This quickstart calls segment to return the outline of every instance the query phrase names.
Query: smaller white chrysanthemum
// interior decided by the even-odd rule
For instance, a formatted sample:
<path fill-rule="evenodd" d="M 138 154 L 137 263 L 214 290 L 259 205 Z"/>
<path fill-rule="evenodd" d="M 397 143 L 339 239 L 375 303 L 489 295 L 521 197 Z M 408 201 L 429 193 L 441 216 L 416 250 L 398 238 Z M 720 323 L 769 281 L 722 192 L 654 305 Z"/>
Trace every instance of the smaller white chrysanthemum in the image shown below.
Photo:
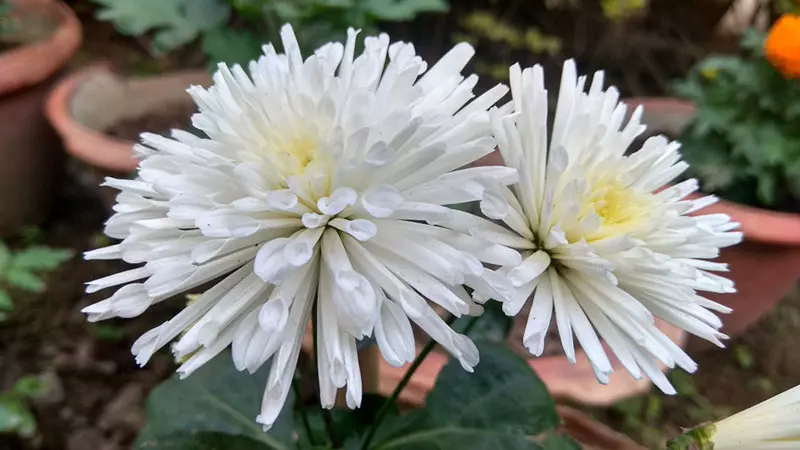
<path fill-rule="evenodd" d="M 797 386 L 748 409 L 714 423 L 702 425 L 686 432 L 683 436 L 671 440 L 668 444 L 668 450 L 800 450 L 800 386 Z"/>
<path fill-rule="evenodd" d="M 476 346 L 466 337 L 450 329 L 425 299 L 458 316 L 481 312 L 463 285 L 487 297 L 502 298 L 509 290 L 503 278 L 481 264 L 506 265 L 522 261 L 518 252 L 462 232 L 462 227 L 439 226 L 457 218 L 460 224 L 491 227 L 489 222 L 445 206 L 480 199 L 486 187 L 516 182 L 516 170 L 506 167 L 462 168 L 492 151 L 495 145 L 487 110 L 508 91 L 500 85 L 473 99 L 477 76 L 460 74 L 475 51 L 468 44 L 459 44 L 429 69 L 410 43 L 390 43 L 387 35 L 365 38 L 363 54 L 355 56 L 357 31 L 349 29 L 346 43 L 329 43 L 304 60 L 290 25 L 281 29 L 285 55 L 266 45 L 263 56 L 248 68 L 220 66 L 211 88 L 192 87 L 188 90 L 200 109 L 191 121 L 204 137 L 174 129 L 172 139 L 148 133 L 136 150 L 142 159 L 136 180 L 108 179 L 107 185 L 121 190 L 105 233 L 122 243 L 86 253 L 86 259 L 120 259 L 143 266 L 88 283 L 88 293 L 125 284 L 109 298 L 84 309 L 90 320 L 136 317 L 152 305 L 209 282 L 216 283 L 168 322 L 144 334 L 132 347 L 138 363 L 145 364 L 156 351 L 177 338 L 172 351 L 184 362 L 177 371 L 186 377 L 229 346 L 237 369 L 252 372 L 271 359 L 271 368 L 258 421 L 268 428 L 275 422 L 289 391 L 304 334 L 316 305 L 317 361 L 322 406 L 333 407 L 337 389 L 346 388 L 347 406 L 359 406 L 362 393 L 355 341 L 373 335 L 385 359 L 396 367 L 412 360 L 416 352 L 411 320 L 471 370 L 479 358 Z"/>
<path fill-rule="evenodd" d="M 522 70 L 515 64 L 510 72 L 514 114 L 495 111 L 492 120 L 501 155 L 507 165 L 518 169 L 520 181 L 511 188 L 499 185 L 483 192 L 482 210 L 491 217 L 502 221 L 517 234 L 516 239 L 485 233 L 486 239 L 523 250 L 524 263 L 503 269 L 518 292 L 503 305 L 506 314 L 517 315 L 530 297 L 532 302 L 523 342 L 533 355 L 541 355 L 553 312 L 565 355 L 575 362 L 573 334 L 586 352 L 600 382 L 606 383 L 612 367 L 598 333 L 626 369 L 637 379 L 646 374 L 664 392 L 675 393 L 656 362 L 694 372 L 696 364 L 655 326 L 654 317 L 659 317 L 691 333 L 722 346 L 721 320 L 709 310 L 728 312 L 727 308 L 698 295 L 696 291 L 733 292 L 733 282 L 707 271 L 726 271 L 726 265 L 706 261 L 719 255 L 719 248 L 739 243 L 741 236 L 726 215 L 688 215 L 717 200 L 713 197 L 686 198 L 699 187 L 694 179 L 668 186 L 688 165 L 680 161 L 679 144 L 660 136 L 650 138 L 628 157 L 626 151 L 645 128 L 640 122 L 642 110 L 638 107 L 625 127 L 626 109 L 615 88 L 603 89 L 603 72 L 596 73 L 589 89 L 585 92 L 586 77 L 578 77 L 574 63 L 568 60 L 564 68 L 552 132 L 548 143 L 548 104 L 541 66 Z"/>

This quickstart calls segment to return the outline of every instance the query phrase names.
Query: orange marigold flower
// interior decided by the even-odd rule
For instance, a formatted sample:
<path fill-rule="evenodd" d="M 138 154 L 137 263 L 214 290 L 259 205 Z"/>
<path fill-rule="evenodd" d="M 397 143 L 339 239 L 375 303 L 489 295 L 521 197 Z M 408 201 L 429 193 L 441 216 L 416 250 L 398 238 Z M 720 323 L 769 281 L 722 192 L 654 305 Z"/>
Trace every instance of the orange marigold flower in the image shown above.
<path fill-rule="evenodd" d="M 765 43 L 765 50 L 766 56 L 770 63 L 788 78 L 800 78 L 800 15 L 785 14 L 772 27 Z"/>

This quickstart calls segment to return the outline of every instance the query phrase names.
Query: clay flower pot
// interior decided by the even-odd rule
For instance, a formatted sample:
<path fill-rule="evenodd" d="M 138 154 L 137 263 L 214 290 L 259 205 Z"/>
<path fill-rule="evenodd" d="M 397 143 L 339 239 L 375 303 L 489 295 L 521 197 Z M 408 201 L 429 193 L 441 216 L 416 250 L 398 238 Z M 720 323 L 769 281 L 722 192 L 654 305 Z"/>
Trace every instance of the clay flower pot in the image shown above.
<path fill-rule="evenodd" d="M 74 73 L 60 81 L 49 97 L 46 106 L 46 115 L 63 140 L 67 152 L 95 168 L 93 180 L 98 182 L 106 176 L 126 176 L 135 170 L 138 162 L 134 157 L 132 150 L 134 142 L 111 136 L 105 132 L 123 121 L 145 117 L 170 107 L 192 104 L 192 100 L 185 90 L 191 85 L 210 85 L 211 76 L 204 71 L 187 71 L 170 73 L 158 76 L 127 78 L 114 73 L 104 65 L 96 65 Z M 103 201 L 113 203 L 114 192 L 105 189 Z"/>
<path fill-rule="evenodd" d="M 800 214 L 777 212 L 722 200 L 702 210 L 703 214 L 724 213 L 740 224 L 745 238 L 740 245 L 723 249 L 719 261 L 729 264 L 730 272 L 725 275 L 735 282 L 737 294 L 703 294 L 709 298 L 732 308 L 733 312 L 723 317 L 724 327 L 722 331 L 732 337 L 739 334 L 773 308 L 795 285 L 800 275 Z M 643 122 L 651 129 L 676 138 L 696 110 L 692 103 L 678 99 L 664 98 L 636 98 L 626 100 L 631 107 L 640 104 L 644 106 Z"/>
<path fill-rule="evenodd" d="M 35 225 L 42 221 L 48 213 L 62 167 L 63 156 L 56 137 L 42 113 L 42 107 L 54 75 L 64 66 L 78 48 L 82 37 L 80 24 L 70 8 L 61 2 L 52 0 L 12 0 L 12 31 L 4 36 L 0 43 L 17 45 L 6 50 L 0 49 L 0 151 L 3 161 L 0 165 L 0 235 L 6 235 L 25 225 Z"/>

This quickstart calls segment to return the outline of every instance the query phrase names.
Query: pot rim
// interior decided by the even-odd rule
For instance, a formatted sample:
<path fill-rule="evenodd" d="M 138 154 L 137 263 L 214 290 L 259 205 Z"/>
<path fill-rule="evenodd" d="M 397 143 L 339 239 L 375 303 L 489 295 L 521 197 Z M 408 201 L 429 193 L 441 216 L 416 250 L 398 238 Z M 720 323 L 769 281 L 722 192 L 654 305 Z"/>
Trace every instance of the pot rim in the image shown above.
<path fill-rule="evenodd" d="M 4 68 L 0 73 L 0 95 L 36 84 L 48 78 L 65 65 L 78 49 L 83 39 L 81 24 L 72 9 L 60 0 L 19 0 L 15 2 L 33 8 L 39 8 L 44 12 L 52 12 L 58 19 L 59 23 L 50 36 L 46 39 L 22 45 L 0 53 L 0 66 Z"/>
<path fill-rule="evenodd" d="M 73 118 L 70 110 L 69 105 L 77 89 L 89 79 L 97 74 L 112 73 L 107 63 L 97 63 L 74 72 L 61 79 L 50 94 L 45 105 L 45 113 L 50 122 L 65 142 L 65 149 L 74 156 L 90 164 L 116 172 L 127 173 L 136 169 L 138 162 L 134 157 L 132 148 L 135 142 L 129 141 L 104 134 L 84 125 Z M 88 142 L 90 145 L 81 145 L 80 142 Z M 103 151 L 93 151 L 99 149 Z"/>
<path fill-rule="evenodd" d="M 137 169 L 139 160 L 134 157 L 133 147 L 137 142 L 112 136 L 82 124 L 73 117 L 70 106 L 73 97 L 81 86 L 93 77 L 102 75 L 115 77 L 122 82 L 140 82 L 148 80 L 191 77 L 206 73 L 201 69 L 178 70 L 152 76 L 126 76 L 115 73 L 108 62 L 99 62 L 73 72 L 59 81 L 47 100 L 45 106 L 45 114 L 64 141 L 66 150 L 74 156 L 92 165 L 115 172 L 129 173 Z"/>
<path fill-rule="evenodd" d="M 702 214 L 720 213 L 729 215 L 733 220 L 740 223 L 740 228 L 746 240 L 770 244 L 794 246 L 800 246 L 800 213 L 794 213 L 778 211 L 737 203 L 720 197 L 718 202 L 703 209 Z M 630 106 L 639 105 L 643 106 L 645 112 L 664 112 L 669 111 L 675 114 L 693 114 L 695 107 L 691 101 L 674 97 L 631 97 L 622 100 Z"/>

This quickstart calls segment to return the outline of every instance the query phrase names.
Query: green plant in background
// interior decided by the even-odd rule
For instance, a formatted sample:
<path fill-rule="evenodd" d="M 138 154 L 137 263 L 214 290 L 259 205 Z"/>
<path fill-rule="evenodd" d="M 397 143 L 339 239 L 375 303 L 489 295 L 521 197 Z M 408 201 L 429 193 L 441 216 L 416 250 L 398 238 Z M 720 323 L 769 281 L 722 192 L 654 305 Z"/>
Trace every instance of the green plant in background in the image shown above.
<path fill-rule="evenodd" d="M 447 0 L 149 0 L 92 0 L 102 6 L 96 15 L 99 19 L 112 22 L 121 33 L 136 36 L 152 33 L 152 51 L 156 54 L 163 54 L 197 41 L 212 65 L 218 62 L 243 63 L 258 57 L 262 43 L 278 41 L 280 25 L 288 22 L 294 24 L 302 47 L 312 49 L 334 38 L 341 38 L 349 25 L 373 33 L 381 21 L 404 21 L 413 19 L 422 12 L 443 12 L 448 10 Z"/>
<path fill-rule="evenodd" d="M 43 246 L 28 247 L 18 251 L 12 251 L 4 244 L 0 242 L 0 293 L 0 321 L 4 320 L 7 314 L 13 307 L 12 297 L 9 288 L 17 289 L 23 291 L 37 293 L 43 292 L 46 287 L 45 282 L 40 278 L 41 274 L 53 271 L 73 256 L 73 251 L 62 249 L 55 249 Z"/>
<path fill-rule="evenodd" d="M 797 210 L 800 197 L 800 101 L 800 83 L 787 79 L 765 59 L 763 49 L 763 34 L 750 30 L 741 41 L 743 56 L 712 56 L 698 63 L 685 80 L 679 81 L 675 92 L 697 104 L 697 112 L 690 124 L 680 138 L 685 159 L 691 164 L 692 175 L 698 178 L 704 191 L 718 193 L 724 198 L 743 203 L 775 209 Z"/>
<path fill-rule="evenodd" d="M 648 5 L 648 0 L 601 0 L 601 6 L 606 17 L 614 21 L 618 21 L 623 20 L 645 10 Z"/>
<path fill-rule="evenodd" d="M 599 0 L 602 9 L 605 17 L 613 21 L 621 21 L 631 17 L 645 10 L 649 4 L 649 0 Z M 580 0 L 545 0 L 545 6 L 550 9 L 559 8 L 570 8 L 574 9 L 582 6 Z"/>
<path fill-rule="evenodd" d="M 37 426 L 35 418 L 27 404 L 27 400 L 37 396 L 44 392 L 45 387 L 39 378 L 30 374 L 19 379 L 11 389 L 0 393 L 0 433 L 8 433 L 15 434 L 24 438 L 30 438 L 35 434 Z"/>
<path fill-rule="evenodd" d="M 545 54 L 553 57 L 561 52 L 562 42 L 558 37 L 545 34 L 535 27 L 521 28 L 494 16 L 491 11 L 475 11 L 468 14 L 461 20 L 460 25 L 464 32 L 454 34 L 454 40 L 468 42 L 477 46 L 482 40 L 497 44 L 512 51 L 521 51 L 536 54 Z M 475 71 L 499 81 L 506 80 L 508 76 L 508 65 L 503 63 L 499 64 L 492 64 L 480 59 L 476 59 Z"/>

